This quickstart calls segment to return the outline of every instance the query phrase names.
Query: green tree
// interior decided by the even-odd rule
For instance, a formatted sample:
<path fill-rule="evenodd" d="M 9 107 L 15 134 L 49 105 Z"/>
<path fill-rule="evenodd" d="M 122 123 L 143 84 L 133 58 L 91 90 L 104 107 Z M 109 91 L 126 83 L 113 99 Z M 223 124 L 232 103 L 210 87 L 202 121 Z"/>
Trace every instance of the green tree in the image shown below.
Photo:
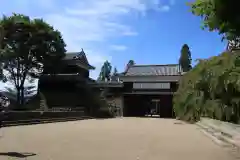
<path fill-rule="evenodd" d="M 199 120 L 200 116 L 206 116 L 212 118 L 236 123 L 240 123 L 240 100 L 239 96 L 240 92 L 240 81 L 239 83 L 240 75 L 240 70 L 239 61 L 240 63 L 239 50 L 230 54 L 229 52 L 225 52 L 218 56 L 215 56 L 205 60 L 200 60 L 198 64 L 190 71 L 185 74 L 181 79 L 179 83 L 179 87 L 177 91 L 174 96 L 174 108 L 176 116 L 184 120 L 191 121 L 195 121 Z"/>
<path fill-rule="evenodd" d="M 32 80 L 33 76 L 37 76 L 41 73 L 45 66 L 56 63 L 56 61 L 60 61 L 65 55 L 65 44 L 59 31 L 56 30 L 51 26 L 45 22 L 41 19 L 31 19 L 27 16 L 19 14 L 14 14 L 8 17 L 4 15 L 0 21 L 0 25 L 2 30 L 1 53 L 1 64 L 5 71 L 4 75 L 4 79 L 13 83 L 17 91 L 17 101 L 19 105 L 24 105 L 24 88 L 26 80 Z"/>
<path fill-rule="evenodd" d="M 193 14 L 199 16 L 201 16 L 203 20 L 203 24 L 202 26 L 203 28 L 207 28 L 211 31 L 215 31 L 215 30 L 219 32 L 219 34 L 223 35 L 223 39 L 225 39 L 229 40 L 229 46 L 233 48 L 239 48 L 240 26 L 240 22 L 239 20 L 240 16 L 240 12 L 238 3 L 240 3 L 236 0 L 196 0 L 192 3 L 190 3 L 191 9 Z"/>
<path fill-rule="evenodd" d="M 134 60 L 129 60 L 126 66 L 125 71 L 126 72 L 131 66 L 135 65 L 135 64 Z"/>
<path fill-rule="evenodd" d="M 114 76 L 118 75 L 118 72 L 116 67 L 114 67 L 113 74 L 112 75 Z"/>
<path fill-rule="evenodd" d="M 129 60 L 128 64 L 127 65 L 127 66 L 131 66 L 135 65 L 135 61 L 133 60 Z"/>
<path fill-rule="evenodd" d="M 36 94 L 37 94 L 37 89 L 35 88 L 38 88 L 34 85 L 27 85 L 29 86 L 24 86 L 24 90 L 23 93 L 24 91 L 24 96 L 26 97 L 30 97 Z M 17 100 L 17 90 L 15 88 L 5 87 L 5 89 L 8 95 L 12 95 L 10 96 L 15 100 Z"/>
<path fill-rule="evenodd" d="M 232 50 L 223 53 L 218 56 L 215 56 L 208 59 L 200 60 L 198 64 L 190 71 L 183 75 L 179 83 L 179 87 L 174 96 L 174 109 L 176 116 L 184 120 L 191 121 L 195 121 L 199 120 L 201 116 L 206 116 L 212 118 L 236 123 L 240 123 L 240 81 L 239 83 L 240 75 L 240 63 L 239 50 Z M 203 28 L 207 28 L 211 31 L 217 30 L 221 35 L 229 41 L 229 45 L 231 49 L 239 48 L 240 26 L 240 13 L 238 9 L 237 1 L 223 0 L 197 0 L 191 4 L 192 10 L 194 14 L 203 17 Z"/>
<path fill-rule="evenodd" d="M 191 57 L 191 53 L 188 45 L 186 44 L 185 43 L 182 47 L 181 51 L 181 55 L 179 59 L 179 63 L 183 71 L 186 72 L 190 70 L 192 68 L 191 63 L 192 59 Z"/>
<path fill-rule="evenodd" d="M 109 81 L 111 77 L 111 73 L 112 67 L 110 63 L 111 62 L 105 61 L 101 69 L 98 79 L 100 81 L 105 81 L 105 80 Z"/>
<path fill-rule="evenodd" d="M 0 24 L 0 80 L 3 80 L 4 76 L 3 75 L 3 67 L 2 62 L 4 49 L 3 51 L 2 47 L 3 40 L 4 36 L 3 38 L 4 33 L 3 28 Z"/>

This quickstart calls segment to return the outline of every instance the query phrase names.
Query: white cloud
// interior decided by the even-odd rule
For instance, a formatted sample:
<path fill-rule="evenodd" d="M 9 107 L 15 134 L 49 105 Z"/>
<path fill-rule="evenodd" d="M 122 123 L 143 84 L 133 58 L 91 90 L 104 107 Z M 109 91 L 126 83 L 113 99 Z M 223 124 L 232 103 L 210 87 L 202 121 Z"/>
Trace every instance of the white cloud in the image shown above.
<path fill-rule="evenodd" d="M 111 56 L 107 49 L 126 50 L 126 46 L 110 46 L 108 43 L 114 38 L 125 36 L 136 36 L 139 34 L 131 25 L 127 24 L 123 21 L 125 17 L 133 16 L 137 14 L 141 15 L 145 15 L 148 10 L 163 11 L 167 11 L 171 8 L 169 5 L 173 4 L 174 0 L 169 0 L 169 4 L 164 4 L 159 0 L 74 0 L 70 1 L 64 0 L 61 1 L 57 0 L 16 0 L 12 1 L 4 0 L 4 4 L 8 4 L 4 9 L 5 12 L 7 7 L 10 12 L 15 12 L 17 4 L 17 12 L 24 13 L 32 13 L 34 14 L 29 16 L 41 17 L 57 29 L 60 30 L 67 45 L 67 51 L 78 51 L 84 48 L 89 60 L 98 69 L 94 72 L 98 72 L 102 63 L 107 59 L 111 59 Z M 111 48 L 102 49 L 97 47 L 99 43 L 104 43 Z M 16 3 L 14 8 L 12 7 L 12 3 Z"/>
<path fill-rule="evenodd" d="M 111 50 L 116 51 L 124 51 L 128 48 L 126 46 L 122 45 L 111 45 L 110 48 Z"/>
<path fill-rule="evenodd" d="M 144 14 L 148 9 L 152 9 L 158 11 L 167 11 L 171 8 L 166 5 L 161 5 L 160 1 L 152 0 L 89 0 L 83 0 L 71 6 L 68 6 L 63 10 L 61 14 L 48 14 L 45 19 L 50 23 L 57 27 L 62 33 L 65 40 L 68 46 L 66 47 L 70 51 L 78 51 L 81 47 L 90 49 L 93 51 L 91 53 L 87 52 L 89 60 L 92 64 L 96 66 L 96 72 L 98 72 L 103 62 L 108 58 L 110 53 L 103 53 L 104 51 L 99 52 L 99 49 L 95 45 L 99 42 L 106 42 L 112 38 L 124 36 L 137 36 L 139 33 L 132 28 L 131 26 L 126 24 L 121 21 L 125 16 L 129 16 L 134 13 Z M 127 47 L 119 46 L 110 46 L 110 50 L 125 50 Z M 93 77 L 97 76 L 92 74 Z"/>
<path fill-rule="evenodd" d="M 170 0 L 169 4 L 170 2 L 170 5 L 174 5 L 176 2 L 176 0 Z"/>
<path fill-rule="evenodd" d="M 170 6 L 168 5 L 164 5 L 159 8 L 162 12 L 163 11 L 166 12 L 170 10 Z"/>
<path fill-rule="evenodd" d="M 135 31 L 131 31 L 129 30 L 130 31 L 125 30 L 122 34 L 124 36 L 137 36 L 138 34 L 139 33 Z"/>

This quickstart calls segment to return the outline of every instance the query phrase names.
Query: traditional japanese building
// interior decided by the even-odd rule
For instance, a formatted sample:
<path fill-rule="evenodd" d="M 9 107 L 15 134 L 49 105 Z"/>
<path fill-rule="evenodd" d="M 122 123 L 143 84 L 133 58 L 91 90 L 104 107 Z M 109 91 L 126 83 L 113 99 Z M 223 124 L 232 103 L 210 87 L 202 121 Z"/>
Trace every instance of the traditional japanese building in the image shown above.
<path fill-rule="evenodd" d="M 172 101 L 174 92 L 176 92 L 178 86 L 178 82 L 182 74 L 181 70 L 178 64 L 171 64 L 167 65 L 135 65 L 131 66 L 126 70 L 125 74 L 120 77 L 121 81 L 122 81 L 124 86 L 123 93 L 123 116 L 143 116 L 147 114 L 152 110 L 154 110 L 155 114 L 159 114 L 162 117 L 170 117 L 174 116 L 173 109 L 173 105 Z"/>
<path fill-rule="evenodd" d="M 173 109 L 173 105 L 172 101 L 174 92 L 176 92 L 178 86 L 178 82 L 182 74 L 181 70 L 178 64 L 160 65 L 133 65 L 128 67 L 125 72 L 116 76 L 109 82 L 100 82 L 89 78 L 89 71 L 94 69 L 94 67 L 90 65 L 83 50 L 81 52 L 71 53 L 67 53 L 65 58 L 63 60 L 62 64 L 56 64 L 58 70 L 54 69 L 54 75 L 52 69 L 46 69 L 43 75 L 40 79 L 39 88 L 46 98 L 47 104 L 50 107 L 66 107 L 75 108 L 84 107 L 88 108 L 94 105 L 92 96 L 94 92 L 96 96 L 102 96 L 110 104 L 118 108 L 120 116 L 144 116 L 154 110 L 155 114 L 160 115 L 160 117 L 174 117 Z"/>
<path fill-rule="evenodd" d="M 68 107 L 74 109 L 89 106 L 91 101 L 88 92 L 90 92 L 87 83 L 92 80 L 89 77 L 89 71 L 95 69 L 92 65 L 90 65 L 85 54 L 83 50 L 81 52 L 67 53 L 61 63 L 57 64 L 55 63 L 56 67 L 50 68 L 45 68 L 43 74 L 39 80 L 39 86 L 40 92 L 44 94 L 48 107 L 52 108 L 55 107 Z"/>
<path fill-rule="evenodd" d="M 150 114 L 150 111 L 154 111 L 154 115 L 160 115 L 160 117 L 174 117 L 173 106 L 173 95 L 176 91 L 178 86 L 178 82 L 182 74 L 182 72 L 178 64 L 171 64 L 167 65 L 133 65 L 128 67 L 126 71 L 118 76 L 119 81 L 101 82 L 95 82 L 91 84 L 92 87 L 99 88 L 106 91 L 106 100 L 111 104 L 115 106 L 120 109 L 120 113 L 124 116 L 144 116 Z"/>

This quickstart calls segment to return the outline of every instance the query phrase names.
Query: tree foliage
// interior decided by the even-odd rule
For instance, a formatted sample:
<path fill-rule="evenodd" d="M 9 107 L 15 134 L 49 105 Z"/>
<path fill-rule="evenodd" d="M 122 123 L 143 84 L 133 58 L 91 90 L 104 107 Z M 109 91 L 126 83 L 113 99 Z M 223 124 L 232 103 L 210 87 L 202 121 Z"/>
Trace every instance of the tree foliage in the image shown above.
<path fill-rule="evenodd" d="M 100 81 L 106 81 L 104 80 L 110 81 L 111 76 L 111 72 L 112 68 L 111 63 L 107 61 L 105 61 L 101 69 L 98 79 Z"/>
<path fill-rule="evenodd" d="M 221 120 L 228 121 L 236 123 L 240 123 L 240 59 L 239 55 L 240 51 L 235 51 L 230 54 L 229 52 L 225 52 L 218 56 L 213 57 L 209 59 L 202 60 L 190 71 L 185 74 L 180 81 L 178 90 L 174 96 L 174 108 L 176 116 L 184 120 L 191 121 L 195 121 L 199 120 L 200 116 L 205 116 Z"/>
<path fill-rule="evenodd" d="M 56 30 L 51 26 L 45 22 L 41 19 L 31 19 L 27 16 L 19 14 L 14 14 L 8 17 L 4 16 L 0 19 L 1 35 L 1 49 L 1 64 L 5 72 L 3 75 L 5 81 L 9 81 L 13 83 L 17 91 L 18 103 L 21 106 L 24 102 L 24 86 L 27 79 L 31 81 L 33 77 L 42 72 L 44 66 L 47 66 L 51 64 L 54 64 L 63 57 L 65 56 L 65 44 L 59 31 Z"/>
<path fill-rule="evenodd" d="M 240 18 L 239 2 L 236 0 L 196 0 L 192 3 L 190 3 L 191 8 L 194 15 L 201 16 L 203 19 L 203 23 L 202 28 L 207 28 L 211 31 L 215 30 L 219 32 L 219 34 L 223 35 L 223 38 L 225 38 L 229 40 L 230 44 L 233 48 L 237 47 L 239 48 L 240 27 L 240 23 L 239 16 Z"/>
<path fill-rule="evenodd" d="M 118 71 L 116 67 L 115 66 L 112 74 L 112 76 L 117 76 L 118 75 Z"/>
<path fill-rule="evenodd" d="M 24 89 L 23 94 L 24 92 L 24 97 L 31 97 L 37 94 L 37 86 L 32 84 L 31 85 L 25 86 L 24 85 Z M 16 88 L 5 87 L 6 92 L 9 96 L 10 94 L 12 98 L 16 100 L 17 100 L 17 92 Z"/>
<path fill-rule="evenodd" d="M 231 39 L 235 37 L 236 36 L 240 36 L 240 30 L 239 32 L 240 24 L 239 18 L 240 16 L 240 12 L 238 6 L 238 1 L 228 0 L 230 1 L 222 0 L 196 0 L 194 3 L 190 4 L 192 9 L 193 14 L 200 16 L 203 18 L 203 27 L 205 28 L 209 28 L 210 31 L 217 30 L 221 34 L 225 34 L 223 35 L 227 37 L 225 38 Z"/>
<path fill-rule="evenodd" d="M 135 65 L 135 61 L 133 60 L 129 60 L 126 66 L 125 71 L 125 73 L 128 69 L 130 67 L 134 65 Z"/>
<path fill-rule="evenodd" d="M 181 55 L 179 59 L 179 63 L 183 71 L 186 72 L 190 70 L 192 68 L 191 63 L 192 59 L 191 57 L 191 53 L 188 45 L 186 44 L 185 43 L 182 47 L 181 51 Z"/>
<path fill-rule="evenodd" d="M 240 123 L 240 56 L 239 58 L 240 51 L 233 49 L 239 48 L 240 32 L 240 12 L 238 9 L 238 1 L 214 0 L 196 0 L 191 6 L 193 14 L 203 17 L 203 28 L 207 28 L 211 31 L 217 30 L 223 37 L 229 41 L 228 50 L 218 56 L 203 60 L 199 60 L 199 62 L 192 70 L 188 72 L 181 78 L 178 90 L 174 96 L 174 108 L 176 116 L 184 120 L 191 121 L 195 121 L 199 120 L 201 116 L 205 116 L 217 119 L 236 123 Z"/>
<path fill-rule="evenodd" d="M 135 65 L 135 61 L 133 60 L 129 60 L 129 62 L 127 64 L 127 68 L 129 68 L 131 66 Z"/>

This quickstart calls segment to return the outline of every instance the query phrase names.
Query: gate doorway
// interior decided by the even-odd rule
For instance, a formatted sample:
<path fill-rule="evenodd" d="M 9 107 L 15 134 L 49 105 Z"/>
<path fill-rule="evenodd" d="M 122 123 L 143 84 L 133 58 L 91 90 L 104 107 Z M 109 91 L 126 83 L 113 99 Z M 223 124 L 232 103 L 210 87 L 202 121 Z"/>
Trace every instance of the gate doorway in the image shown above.
<path fill-rule="evenodd" d="M 147 112 L 145 116 L 152 116 L 150 117 L 155 116 L 153 117 L 157 116 L 160 116 L 160 99 L 150 99 L 150 101 Z"/>
<path fill-rule="evenodd" d="M 152 115 L 163 118 L 173 118 L 172 99 L 172 95 L 138 95 L 132 94 L 130 95 L 124 95 L 124 106 L 123 115 L 125 116 L 136 117 L 140 117 Z"/>

